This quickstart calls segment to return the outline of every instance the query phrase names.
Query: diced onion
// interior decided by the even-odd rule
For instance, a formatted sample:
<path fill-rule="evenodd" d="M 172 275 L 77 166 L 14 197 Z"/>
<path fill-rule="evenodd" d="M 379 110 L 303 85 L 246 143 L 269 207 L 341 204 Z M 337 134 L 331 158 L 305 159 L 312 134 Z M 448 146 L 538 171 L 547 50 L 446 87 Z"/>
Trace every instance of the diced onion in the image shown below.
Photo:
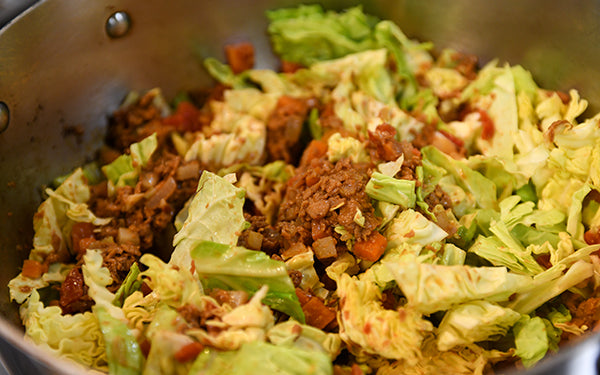
<path fill-rule="evenodd" d="M 138 234 L 134 231 L 128 228 L 122 227 L 118 228 L 117 241 L 119 244 L 123 244 L 138 245 L 140 244 L 140 239 Z"/>
<path fill-rule="evenodd" d="M 142 187 L 146 190 L 150 189 L 158 183 L 158 177 L 155 173 L 151 172 L 146 172 L 148 173 L 145 173 L 140 176 L 140 180 Z"/>
<path fill-rule="evenodd" d="M 173 177 L 170 177 L 158 184 L 157 186 L 146 193 L 146 196 L 148 199 L 145 206 L 150 209 L 158 207 L 160 204 L 161 200 L 166 199 L 175 191 L 177 187 L 177 183 Z"/>
<path fill-rule="evenodd" d="M 256 250 L 260 250 L 262 246 L 263 236 L 263 235 L 255 231 L 249 231 L 248 234 L 247 241 L 247 245 L 249 249 Z"/>
<path fill-rule="evenodd" d="M 312 248 L 315 254 L 318 259 L 324 259 L 333 258 L 337 257 L 336 241 L 333 237 L 329 236 L 317 240 L 312 244 Z"/>
<path fill-rule="evenodd" d="M 198 162 L 193 161 L 189 163 L 179 166 L 176 171 L 175 176 L 176 180 L 180 181 L 194 178 L 197 179 L 199 175 L 200 171 L 200 166 Z"/>
<path fill-rule="evenodd" d="M 290 247 L 281 253 L 281 257 L 285 260 L 287 260 L 293 257 L 294 256 L 302 253 L 308 251 L 308 249 L 303 243 L 299 242 L 295 243 L 293 243 Z"/>

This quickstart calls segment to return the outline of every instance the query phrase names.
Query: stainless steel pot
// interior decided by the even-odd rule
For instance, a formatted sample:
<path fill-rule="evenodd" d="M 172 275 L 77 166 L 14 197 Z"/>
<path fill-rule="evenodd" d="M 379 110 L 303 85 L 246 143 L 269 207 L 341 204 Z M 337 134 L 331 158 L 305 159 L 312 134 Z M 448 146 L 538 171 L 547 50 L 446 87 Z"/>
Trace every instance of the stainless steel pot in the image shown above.
<path fill-rule="evenodd" d="M 76 0 L 48 0 L 37 2 L 0 31 L 0 285 L 6 285 L 17 273 L 29 250 L 32 236 L 32 216 L 40 201 L 40 186 L 87 160 L 101 144 L 108 114 L 115 109 L 129 90 L 161 87 L 169 98 L 179 89 L 195 88 L 211 84 L 200 62 L 206 56 L 223 57 L 222 46 L 229 42 L 244 40 L 252 41 L 258 51 L 257 65 L 262 68 L 276 65 L 266 37 L 264 10 L 300 3 L 292 0 L 218 1 L 182 0 L 160 1 L 93 0 L 84 3 Z M 449 47 L 476 54 L 484 61 L 494 57 L 526 66 L 543 87 L 565 90 L 575 86 L 591 103 L 591 113 L 600 109 L 600 70 L 596 68 L 600 57 L 600 1 L 584 0 L 573 2 L 540 0 L 491 2 L 473 0 L 435 1 L 403 0 L 339 1 L 321 1 L 327 8 L 340 9 L 361 3 L 366 11 L 397 22 L 410 37 L 434 41 L 437 47 Z M 3 366 L 13 373 L 77 374 L 81 370 L 40 350 L 24 340 L 16 304 L 10 302 L 7 287 L 0 295 L 0 374 Z M 592 334 L 543 362 L 530 373 L 596 373 L 600 336 Z"/>

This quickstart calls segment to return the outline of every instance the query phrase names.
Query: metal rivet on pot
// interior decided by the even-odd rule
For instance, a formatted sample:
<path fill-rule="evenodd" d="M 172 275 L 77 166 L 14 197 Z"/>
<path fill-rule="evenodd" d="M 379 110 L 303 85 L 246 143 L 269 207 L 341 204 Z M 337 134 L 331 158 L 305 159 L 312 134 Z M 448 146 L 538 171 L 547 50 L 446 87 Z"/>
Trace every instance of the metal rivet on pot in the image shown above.
<path fill-rule="evenodd" d="M 130 17 L 127 12 L 123 11 L 117 11 L 110 16 L 106 22 L 106 26 L 105 27 L 107 35 L 112 38 L 118 38 L 122 37 L 127 34 L 131 26 L 131 21 Z"/>
<path fill-rule="evenodd" d="M 8 106 L 3 102 L 0 101 L 0 133 L 5 131 L 9 125 L 9 121 L 10 119 Z"/>

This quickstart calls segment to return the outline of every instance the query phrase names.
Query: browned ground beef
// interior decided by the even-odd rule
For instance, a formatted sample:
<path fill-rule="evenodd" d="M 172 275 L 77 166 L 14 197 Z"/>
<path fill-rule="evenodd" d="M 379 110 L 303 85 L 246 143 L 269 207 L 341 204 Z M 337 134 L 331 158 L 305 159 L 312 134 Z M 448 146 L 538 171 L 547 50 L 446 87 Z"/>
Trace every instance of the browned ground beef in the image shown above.
<path fill-rule="evenodd" d="M 596 329 L 597 322 L 600 320 L 600 297 L 598 297 L 598 291 L 596 291 L 592 297 L 585 300 L 581 295 L 568 292 L 560 297 L 561 300 L 570 311 L 572 316 L 571 323 L 579 327 L 586 326 L 589 331 Z M 574 334 L 563 333 L 564 338 L 573 338 Z"/>
<path fill-rule="evenodd" d="M 112 217 L 113 219 L 109 224 L 100 228 L 100 237 L 111 237 L 116 238 L 119 228 L 127 227 L 139 235 L 141 250 L 148 250 L 153 246 L 155 234 L 159 233 L 167 227 L 175 215 L 182 207 L 185 202 L 195 192 L 200 171 L 189 178 L 182 180 L 177 180 L 176 171 L 183 163 L 179 156 L 166 152 L 152 160 L 144 169 L 139 181 L 134 188 L 129 186 L 117 188 L 116 197 L 109 196 L 107 190 L 101 186 L 93 189 L 94 194 L 90 202 L 90 206 L 93 212 L 100 217 Z M 169 194 L 161 199 L 156 198 L 167 183 L 172 187 L 167 189 Z"/>
<path fill-rule="evenodd" d="M 383 124 L 378 126 L 374 132 L 369 132 L 369 142 L 368 147 L 372 159 L 379 162 L 383 162 L 394 161 L 402 155 L 405 157 L 400 171 L 395 177 L 401 179 L 416 180 L 415 168 L 421 164 L 421 153 L 414 145 L 409 142 L 396 140 L 396 130 L 390 124 Z"/>
<path fill-rule="evenodd" d="M 141 255 L 140 251 L 138 246 L 127 244 L 119 244 L 109 241 L 93 241 L 89 243 L 89 248 L 101 251 L 103 258 L 103 266 L 107 268 L 110 272 L 111 276 L 114 281 L 108 288 L 111 292 L 115 292 L 123 282 L 131 267 Z M 70 314 L 88 311 L 93 304 L 93 300 L 87 294 L 87 287 L 83 281 L 83 274 L 81 270 L 81 266 L 83 262 L 83 258 L 79 256 L 79 260 L 75 268 L 70 271 L 60 288 L 60 297 L 59 304 L 64 314 Z"/>
<path fill-rule="evenodd" d="M 343 121 L 335 114 L 334 105 L 333 101 L 321 105 L 319 115 L 319 123 L 323 129 L 323 133 L 334 132 L 344 132 L 344 126 Z"/>
<path fill-rule="evenodd" d="M 101 250 L 103 258 L 103 265 L 108 268 L 114 281 L 108 288 L 112 291 L 116 291 L 127 275 L 132 264 L 136 262 L 143 252 L 153 251 L 158 237 L 172 222 L 175 214 L 180 211 L 184 204 L 195 192 L 201 172 L 200 164 L 196 161 L 186 162 L 174 152 L 167 135 L 174 128 L 161 122 L 160 115 L 148 101 L 148 94 L 137 103 L 124 110 L 117 111 L 112 119 L 111 136 L 113 146 L 118 147 L 111 153 L 119 155 L 118 149 L 126 149 L 131 142 L 136 142 L 156 131 L 159 135 L 159 147 L 146 166 L 142 168 L 138 182 L 135 186 L 118 187 L 113 195 L 109 193 L 106 181 L 91 187 L 92 196 L 88 202 L 91 211 L 98 217 L 113 219 L 106 226 L 86 230 L 87 234 L 76 236 L 74 246 L 77 265 L 60 287 L 60 298 L 58 302 L 65 314 L 88 311 L 93 302 L 87 295 L 81 272 L 82 257 L 87 249 Z"/>
<path fill-rule="evenodd" d="M 308 245 L 321 238 L 332 236 L 337 239 L 347 240 L 333 230 L 337 226 L 342 226 L 355 240 L 364 240 L 380 223 L 380 219 L 375 216 L 371 201 L 364 189 L 369 177 L 367 165 L 354 164 L 348 159 L 343 159 L 335 163 L 331 163 L 325 158 L 311 159 L 309 164 L 299 168 L 296 175 L 289 181 L 284 199 L 280 207 L 277 227 L 280 229 L 283 240 L 283 247 L 288 248 L 292 243 L 301 242 Z M 365 219 L 364 227 L 359 225 L 353 220 L 359 209 Z"/>
<path fill-rule="evenodd" d="M 242 246 L 248 248 L 253 248 L 248 245 L 248 235 L 253 231 L 260 234 L 262 237 L 261 250 L 270 255 L 278 253 L 281 248 L 281 235 L 274 227 L 268 224 L 265 216 L 257 215 L 252 215 L 245 212 L 245 219 L 250 223 L 250 227 L 241 233 L 238 239 L 238 246 Z"/>
<path fill-rule="evenodd" d="M 428 145 L 430 145 L 434 137 L 434 135 L 437 130 L 437 126 L 431 123 L 425 123 L 421 131 L 417 132 L 411 132 L 414 137 L 412 143 L 416 148 L 420 149 Z"/>
<path fill-rule="evenodd" d="M 450 196 L 439 187 L 439 185 L 436 185 L 433 191 L 424 198 L 424 200 L 428 205 L 428 206 L 432 208 L 439 204 L 443 206 L 446 209 L 452 208 L 452 204 Z"/>
<path fill-rule="evenodd" d="M 131 144 L 139 141 L 153 134 L 156 130 L 161 128 L 161 113 L 153 104 L 154 95 L 146 94 L 138 101 L 132 105 L 126 108 L 119 109 L 110 117 L 107 138 L 107 144 L 117 149 L 120 153 L 125 152 Z"/>

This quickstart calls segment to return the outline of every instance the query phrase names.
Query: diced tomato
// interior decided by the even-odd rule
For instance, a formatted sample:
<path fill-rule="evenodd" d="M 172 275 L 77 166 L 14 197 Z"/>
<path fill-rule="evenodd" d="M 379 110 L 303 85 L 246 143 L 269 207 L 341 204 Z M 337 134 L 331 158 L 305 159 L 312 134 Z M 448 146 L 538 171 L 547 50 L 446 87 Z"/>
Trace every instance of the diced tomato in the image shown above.
<path fill-rule="evenodd" d="M 459 149 L 463 147 L 464 145 L 464 141 L 456 136 L 447 131 L 443 130 L 439 130 L 440 133 L 442 134 L 458 147 Z"/>
<path fill-rule="evenodd" d="M 357 241 L 354 245 L 352 251 L 358 258 L 369 261 L 377 261 L 381 256 L 384 252 L 387 245 L 387 239 L 383 235 L 376 231 L 373 231 L 366 240 L 362 241 Z"/>
<path fill-rule="evenodd" d="M 73 225 L 71 232 L 71 236 L 73 251 L 73 253 L 78 254 L 85 250 L 85 248 L 81 248 L 82 240 L 91 238 L 93 241 L 94 235 L 94 230 L 95 226 L 92 223 L 78 222 Z"/>
<path fill-rule="evenodd" d="M 185 345 L 181 348 L 174 354 L 174 358 L 179 362 L 184 363 L 195 359 L 200 353 L 204 349 L 204 345 L 198 342 L 193 342 Z"/>
<path fill-rule="evenodd" d="M 139 346 L 141 351 L 145 358 L 146 357 L 147 357 L 150 351 L 151 347 L 151 343 L 148 339 L 144 339 L 143 341 L 139 343 Z"/>
<path fill-rule="evenodd" d="M 65 281 L 62 283 L 60 291 L 60 306 L 64 308 L 80 299 L 81 297 L 85 295 L 85 285 L 81 269 L 77 268 L 73 268 L 67 275 Z"/>
<path fill-rule="evenodd" d="M 480 120 L 482 124 L 482 129 L 481 138 L 484 140 L 488 140 L 492 139 L 495 133 L 495 127 L 493 121 L 489 116 L 486 111 L 480 110 L 478 112 L 480 115 Z"/>
<path fill-rule="evenodd" d="M 200 110 L 195 106 L 191 103 L 187 101 L 183 101 L 178 104 L 176 111 L 170 116 L 163 118 L 163 124 L 168 125 L 175 127 L 178 131 L 196 131 L 201 129 L 203 124 L 200 120 Z"/>
<path fill-rule="evenodd" d="M 600 235 L 599 230 L 600 228 L 594 228 L 589 230 L 584 233 L 584 238 L 585 242 L 589 245 L 600 244 Z"/>

